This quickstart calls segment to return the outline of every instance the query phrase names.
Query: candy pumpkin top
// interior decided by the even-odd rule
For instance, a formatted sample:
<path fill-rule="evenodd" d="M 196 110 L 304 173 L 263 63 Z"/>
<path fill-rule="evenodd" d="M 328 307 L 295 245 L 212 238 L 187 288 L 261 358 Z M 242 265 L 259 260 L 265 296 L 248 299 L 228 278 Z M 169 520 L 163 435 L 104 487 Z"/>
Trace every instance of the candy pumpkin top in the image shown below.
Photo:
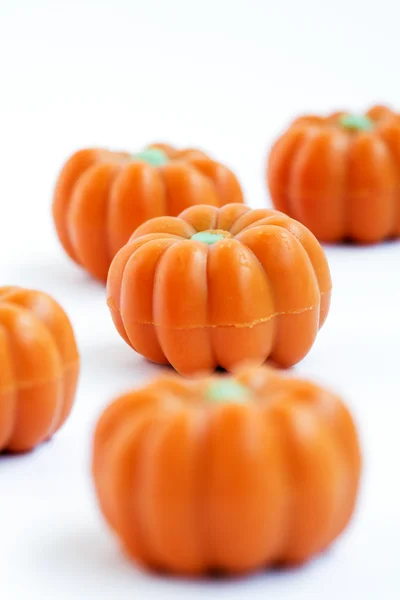
<path fill-rule="evenodd" d="M 374 106 L 364 114 L 360 113 L 350 113 L 343 111 L 337 111 L 326 116 L 310 115 L 304 115 L 294 120 L 291 127 L 304 126 L 317 126 L 325 128 L 338 130 L 353 135 L 357 133 L 368 132 L 373 132 L 383 127 L 387 127 L 390 123 L 392 125 L 400 126 L 400 117 L 386 106 Z"/>
<path fill-rule="evenodd" d="M 139 256 L 142 248 L 152 247 L 156 240 L 165 245 L 164 268 L 170 270 L 169 283 L 176 282 L 175 294 L 179 288 L 185 299 L 181 310 L 187 318 L 191 302 L 198 306 L 201 294 L 190 294 L 205 273 L 192 273 L 200 268 L 200 256 L 207 262 L 207 276 L 203 286 L 208 288 L 208 309 L 205 324 L 214 325 L 253 325 L 281 313 L 294 313 L 320 306 L 321 298 L 328 299 L 331 289 L 330 273 L 324 252 L 314 236 L 300 224 L 280 212 L 268 209 L 251 209 L 245 205 L 230 204 L 220 208 L 199 205 L 186 210 L 177 217 L 162 217 L 150 220 L 140 226 L 133 234 L 128 245 L 121 253 L 120 261 L 125 264 L 125 256 Z M 117 261 L 109 277 L 109 289 L 119 265 Z M 326 318 L 327 306 L 321 307 L 321 325 Z M 173 268 L 167 259 L 170 255 L 175 258 L 177 264 Z M 171 303 L 169 319 L 171 326 L 173 308 Z M 213 294 L 213 285 L 218 289 L 218 293 Z M 264 280 L 268 280 L 268 291 L 264 285 Z M 161 296 L 166 300 L 167 294 L 166 290 Z M 190 268 L 190 278 L 186 273 Z"/>
<path fill-rule="evenodd" d="M 204 160 L 211 160 L 207 154 L 201 150 L 196 148 L 185 148 L 179 149 L 172 146 L 168 144 L 160 143 L 155 143 L 148 146 L 145 150 L 145 152 L 157 152 L 161 153 L 166 157 L 166 161 L 185 160 L 189 161 Z"/>
<path fill-rule="evenodd" d="M 130 162 L 142 162 L 155 167 L 161 167 L 166 164 L 171 162 L 180 161 L 213 160 L 207 154 L 200 150 L 191 148 L 185 149 L 176 149 L 169 145 L 165 144 L 155 144 L 133 153 L 121 151 L 113 151 L 105 149 L 98 149 L 99 155 L 103 160 L 112 161 L 119 163 Z"/>

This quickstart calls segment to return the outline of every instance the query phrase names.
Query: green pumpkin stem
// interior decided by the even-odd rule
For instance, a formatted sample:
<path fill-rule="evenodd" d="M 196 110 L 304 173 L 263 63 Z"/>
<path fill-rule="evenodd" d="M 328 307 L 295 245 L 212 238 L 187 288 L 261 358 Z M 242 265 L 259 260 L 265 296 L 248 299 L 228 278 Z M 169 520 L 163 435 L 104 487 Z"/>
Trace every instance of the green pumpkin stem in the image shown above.
<path fill-rule="evenodd" d="M 165 153 L 157 148 L 148 148 L 138 153 L 133 155 L 134 160 L 142 161 L 147 163 L 153 166 L 161 166 L 167 163 L 169 159 Z"/>
<path fill-rule="evenodd" d="M 225 237 L 223 234 L 215 232 L 207 231 L 202 231 L 194 234 L 191 238 L 191 240 L 202 242 L 208 245 L 211 245 L 221 240 Z"/>
<path fill-rule="evenodd" d="M 340 125 L 346 129 L 357 131 L 371 131 L 374 127 L 374 122 L 368 116 L 364 115 L 347 114 L 343 115 L 339 118 Z"/>
<path fill-rule="evenodd" d="M 206 395 L 208 400 L 214 403 L 227 402 L 240 403 L 244 402 L 248 399 L 249 393 L 248 389 L 243 385 L 231 379 L 226 378 L 212 383 L 209 387 Z"/>

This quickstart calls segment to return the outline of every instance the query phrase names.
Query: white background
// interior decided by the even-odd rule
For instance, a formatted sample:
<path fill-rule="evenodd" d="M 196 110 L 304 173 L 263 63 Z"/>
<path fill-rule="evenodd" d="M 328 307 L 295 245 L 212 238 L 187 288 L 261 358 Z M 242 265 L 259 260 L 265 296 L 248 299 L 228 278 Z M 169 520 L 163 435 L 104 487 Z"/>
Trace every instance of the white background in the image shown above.
<path fill-rule="evenodd" d="M 265 155 L 272 140 L 297 113 L 342 108 L 361 111 L 373 102 L 387 102 L 400 109 L 399 64 L 399 5 L 397 1 L 249 0 L 91 1 L 0 0 L 0 283 L 28 285 L 51 293 L 64 305 L 75 327 L 82 356 L 82 374 L 75 409 L 69 422 L 53 441 L 27 456 L 0 457 L 0 597 L 8 600 L 134 598 L 245 598 L 393 600 L 400 598 L 399 565 L 400 506 L 399 463 L 400 392 L 399 369 L 400 242 L 368 248 L 339 247 L 327 249 L 334 283 L 332 311 L 310 355 L 295 369 L 298 373 L 311 376 L 341 392 L 352 407 L 361 432 L 365 466 L 359 508 L 350 528 L 331 550 L 305 568 L 294 571 L 262 574 L 238 581 L 188 582 L 145 575 L 126 562 L 97 512 L 89 472 L 91 433 L 100 411 L 115 395 L 154 376 L 158 370 L 128 348 L 115 332 L 105 305 L 104 288 L 92 281 L 66 258 L 53 232 L 50 210 L 53 186 L 60 166 L 70 153 L 82 146 L 101 145 L 135 151 L 152 140 L 202 147 L 237 170 L 252 207 L 269 204 L 263 177 Z"/>

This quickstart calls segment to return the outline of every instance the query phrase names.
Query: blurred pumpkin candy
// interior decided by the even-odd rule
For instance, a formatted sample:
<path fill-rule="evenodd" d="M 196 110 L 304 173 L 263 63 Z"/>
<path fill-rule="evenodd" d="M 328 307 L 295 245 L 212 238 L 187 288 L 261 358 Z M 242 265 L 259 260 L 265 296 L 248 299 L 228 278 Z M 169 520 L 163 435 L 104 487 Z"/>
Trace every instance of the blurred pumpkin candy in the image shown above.
<path fill-rule="evenodd" d="M 400 117 L 385 106 L 375 106 L 364 115 L 355 115 L 343 113 L 335 113 L 327 117 L 305 116 L 298 118 L 274 144 L 268 159 L 267 178 L 272 199 L 275 207 L 303 223 L 322 242 L 339 242 L 346 239 L 362 243 L 371 243 L 400 236 Z"/>
<path fill-rule="evenodd" d="M 94 277 L 102 281 L 106 281 L 109 266 L 114 255 L 127 241 L 138 225 L 151 218 L 164 215 L 177 215 L 186 208 L 199 203 L 220 206 L 230 202 L 243 202 L 241 187 L 234 174 L 225 166 L 216 162 L 199 150 L 191 149 L 177 150 L 168 145 L 158 144 L 134 155 L 124 152 L 113 152 L 103 149 L 83 149 L 72 155 L 62 169 L 56 185 L 53 204 L 53 215 L 58 235 L 65 250 L 74 261 L 83 267 Z"/>
<path fill-rule="evenodd" d="M 48 439 L 63 425 L 70 413 L 74 400 L 79 370 L 79 357 L 72 327 L 67 316 L 58 303 L 49 296 L 41 292 L 15 287 L 2 287 L 0 294 L 0 451 L 27 451 Z"/>
<path fill-rule="evenodd" d="M 274 210 L 252 210 L 242 204 L 231 204 L 223 207 L 199 206 L 189 208 L 178 217 L 162 217 L 148 221 L 137 229 L 128 244 L 119 251 L 111 265 L 108 281 L 108 304 L 120 335 L 138 352 L 156 363 L 169 363 L 182 374 L 213 371 L 218 365 L 230 371 L 243 362 L 260 365 L 268 358 L 283 366 L 293 365 L 308 353 L 327 315 L 330 301 L 331 281 L 325 254 L 315 237 L 302 225 Z"/>
<path fill-rule="evenodd" d="M 240 372 L 236 377 L 214 377 L 197 380 L 161 378 L 138 390 L 119 397 L 102 414 L 95 430 L 92 467 L 97 496 L 104 516 L 120 540 L 125 551 L 137 562 L 149 568 L 179 574 L 204 574 L 211 571 L 238 574 L 279 564 L 289 565 L 303 563 L 327 548 L 346 527 L 354 510 L 359 485 L 361 458 L 356 430 L 351 416 L 340 399 L 328 391 L 310 382 L 283 377 L 266 367 Z"/>

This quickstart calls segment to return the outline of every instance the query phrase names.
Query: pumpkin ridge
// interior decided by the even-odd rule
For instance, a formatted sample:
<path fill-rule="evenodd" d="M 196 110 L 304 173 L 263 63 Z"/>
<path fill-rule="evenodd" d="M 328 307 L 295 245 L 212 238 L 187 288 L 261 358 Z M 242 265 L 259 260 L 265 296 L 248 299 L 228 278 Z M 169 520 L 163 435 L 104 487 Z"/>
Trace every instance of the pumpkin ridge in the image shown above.
<path fill-rule="evenodd" d="M 350 198 L 352 202 L 347 204 L 350 217 L 349 230 L 350 238 L 361 242 L 370 239 L 377 241 L 389 238 L 392 232 L 394 211 L 393 202 L 397 180 L 398 170 L 394 168 L 393 156 L 386 142 L 379 133 L 354 136 L 350 150 L 352 154 L 353 168 L 356 174 L 355 181 L 357 185 L 355 194 L 354 189 L 354 181 Z M 358 182 L 362 171 L 372 172 L 373 177 L 369 182 L 369 188 L 362 187 Z M 369 215 L 368 221 L 361 226 L 365 209 Z M 364 163 L 361 169 L 361 158 Z"/>
<path fill-rule="evenodd" d="M 346 150 L 342 155 L 342 159 L 345 163 L 344 168 L 344 175 L 342 183 L 342 187 L 340 196 L 338 198 L 344 207 L 343 214 L 342 227 L 343 235 L 347 237 L 351 228 L 350 218 L 350 211 L 348 199 L 349 180 L 350 172 L 349 161 L 351 150 L 352 138 L 351 135 L 348 139 L 348 142 Z M 307 197 L 304 198 L 307 200 Z"/>
<path fill-rule="evenodd" d="M 38 317 L 34 310 L 10 301 L 2 302 L 0 299 L 0 312 L 2 309 L 11 310 L 19 320 L 21 317 L 28 317 L 29 321 L 46 333 L 46 337 L 52 342 L 54 351 L 57 356 L 57 378 L 62 366 L 63 361 L 52 332 L 45 322 Z M 10 345 L 9 352 L 13 365 L 19 361 L 15 356 L 15 354 L 11 346 Z M 7 338 L 11 338 L 11 334 L 8 327 L 4 324 L 0 323 L 4 330 Z M 52 381 L 54 379 L 49 377 L 48 381 Z M 15 369 L 12 370 L 16 373 Z M 19 388 L 19 384 L 17 389 Z"/>
<path fill-rule="evenodd" d="M 207 556 L 210 552 L 210 541 L 207 532 L 204 514 L 204 492 L 205 488 L 204 481 L 204 457 L 207 438 L 207 427 L 209 418 L 206 412 L 203 412 L 202 415 L 197 417 L 197 423 L 195 414 L 192 411 L 189 418 L 190 422 L 189 425 L 196 436 L 195 465 L 197 488 L 196 498 L 194 510 L 195 516 L 195 527 L 198 537 L 197 547 L 201 562 L 200 570 L 204 572 L 207 562 Z M 195 393 L 193 397 L 198 397 Z"/>
<path fill-rule="evenodd" d="M 154 313 L 155 297 L 154 290 L 156 287 L 157 278 L 160 276 L 158 275 L 161 259 L 165 257 L 166 251 L 170 248 L 176 244 L 173 244 L 167 248 L 162 254 L 157 262 L 154 272 L 152 290 L 152 314 L 154 317 Z M 159 330 L 160 326 L 155 325 L 153 321 L 152 323 L 146 323 L 153 326 L 157 342 L 164 358 L 166 359 L 167 354 L 165 350 L 165 344 L 163 345 L 162 341 L 159 334 Z M 146 324 L 145 322 L 141 324 Z M 175 328 L 170 328 L 173 329 Z M 184 329 L 186 328 L 181 328 Z"/>
<path fill-rule="evenodd" d="M 259 265 L 262 272 L 266 280 L 267 284 L 273 303 L 274 309 L 276 305 L 276 294 L 271 283 L 267 273 L 259 258 L 253 250 L 246 244 L 244 244 Z M 280 311 L 276 311 L 268 317 L 261 319 L 255 320 L 254 324 L 236 325 L 236 327 L 252 327 L 262 323 L 265 323 L 281 315 Z M 275 327 L 274 332 L 272 345 L 270 351 L 270 355 L 272 355 L 277 343 L 278 339 L 276 328 Z M 234 240 L 235 239 L 248 229 L 251 229 L 253 224 L 250 224 L 249 226 L 243 229 L 234 236 Z M 311 308 L 301 309 L 293 312 L 292 314 L 298 314 L 309 310 L 313 310 L 316 307 L 309 307 Z M 263 218 L 259 219 L 263 221 Z M 254 224 L 255 224 L 259 221 L 257 221 Z"/>
<path fill-rule="evenodd" d="M 158 241 L 158 239 L 170 239 L 170 237 L 177 237 L 171 245 L 186 238 L 181 238 L 178 236 L 172 236 L 171 234 L 167 234 L 166 238 L 154 238 L 146 240 L 142 243 L 136 246 L 133 251 L 129 256 L 124 266 L 120 280 L 119 285 L 122 288 L 124 282 L 126 270 L 131 259 L 134 255 L 148 244 L 155 241 Z M 107 304 L 111 310 L 117 311 L 120 316 L 122 325 L 127 339 L 129 339 L 129 343 L 134 347 L 126 330 L 124 320 L 121 309 L 121 294 L 119 300 L 119 305 L 117 306 L 114 302 L 112 296 L 108 295 L 106 300 Z M 142 322 L 138 321 L 137 324 L 152 324 L 150 323 Z M 128 243 L 135 244 L 136 240 Z M 153 284 L 153 290 L 154 286 L 155 276 L 154 275 Z M 166 250 L 171 246 L 166 246 L 165 250 Z M 160 259 L 164 254 L 162 252 Z M 140 237 L 135 239 L 140 240 Z M 158 266 L 157 264 L 155 275 Z"/>
<path fill-rule="evenodd" d="M 154 426 L 155 419 L 149 412 L 140 416 L 138 421 L 132 417 L 128 417 L 128 420 L 120 425 L 119 429 L 112 433 L 108 442 L 108 447 L 112 446 L 121 435 L 125 440 L 124 445 L 120 447 L 117 455 L 114 450 L 113 462 L 107 461 L 107 446 L 103 446 L 102 451 L 103 455 L 102 470 L 98 471 L 97 476 L 100 483 L 102 477 L 112 477 L 115 473 L 114 464 L 119 456 L 125 451 L 129 461 L 133 466 L 133 476 L 128 487 L 126 484 L 121 492 L 121 497 L 116 499 L 112 491 L 105 489 L 104 494 L 111 506 L 105 514 L 116 533 L 121 536 L 125 549 L 139 560 L 151 561 L 151 552 L 144 533 L 143 520 L 138 504 L 140 476 L 143 469 L 143 449 L 145 438 Z M 136 537 L 133 546 L 126 530 L 126 525 L 129 518 L 135 522 Z M 124 503 L 125 512 L 121 510 L 121 504 L 126 496 L 130 496 L 134 501 L 130 503 L 128 516 L 126 509 L 129 507 Z M 123 515 L 122 524 L 118 514 L 118 509 Z"/>
<path fill-rule="evenodd" d="M 18 381 L 15 366 L 18 360 L 10 346 L 9 351 L 15 385 L 7 391 L 15 393 L 15 403 L 14 408 L 13 423 L 9 437 L 0 449 L 0 453 L 9 447 L 13 448 L 13 444 L 15 437 L 15 433 L 18 429 L 21 421 L 20 414 L 20 404 L 21 400 L 20 396 L 21 392 L 34 389 L 39 386 L 55 383 L 60 379 L 61 374 L 62 358 L 52 332 L 48 326 L 36 314 L 34 310 L 20 306 L 11 302 L 3 302 L 2 306 L 10 306 L 20 312 L 29 314 L 31 319 L 38 322 L 42 328 L 46 331 L 54 346 L 55 352 L 57 356 L 57 371 L 53 377 L 40 379 L 31 384 L 31 381 Z M 37 440 L 35 446 L 49 438 L 49 434 L 53 431 L 55 425 L 60 417 L 63 405 L 64 397 L 61 402 L 58 400 L 57 407 L 53 414 L 51 422 L 46 429 L 42 429 L 41 434 Z M 4 327 L 7 338 L 11 334 L 6 327 Z M 2 393 L 7 390 L 1 390 Z"/>
<path fill-rule="evenodd" d="M 10 346 L 9 333 L 6 327 L 2 324 L 0 324 L 0 332 L 4 332 L 4 338 L 6 346 L 5 354 L 8 356 L 8 363 L 10 368 L 11 384 L 1 388 L 0 391 L 0 398 L 12 393 L 13 406 L 12 406 L 10 418 L 5 437 L 2 437 L 2 442 L 0 448 L 0 455 L 5 448 L 7 448 L 13 435 L 17 421 L 18 409 L 18 402 L 19 402 L 17 386 L 17 379 L 15 369 L 15 360 Z"/>
<path fill-rule="evenodd" d="M 69 157 L 63 167 L 54 188 L 54 196 L 52 209 L 53 219 L 55 224 L 56 230 L 62 245 L 68 254 L 77 264 L 81 264 L 77 256 L 68 225 L 68 217 L 74 190 L 79 180 L 85 173 L 90 166 L 97 162 L 98 158 L 99 149 L 95 148 L 91 148 L 78 151 Z M 70 180 L 71 176 L 70 170 L 75 174 L 76 169 L 78 174 L 70 183 L 68 187 L 68 196 L 64 188 L 66 187 L 65 179 Z M 76 164 L 83 161 L 85 165 L 83 169 L 80 166 L 77 170 Z"/>
<path fill-rule="evenodd" d="M 92 248 L 93 242 L 100 241 L 102 258 L 110 261 L 110 251 L 107 236 L 107 223 L 109 208 L 109 200 L 111 185 L 115 175 L 110 173 L 118 171 L 118 165 L 110 161 L 97 160 L 85 170 L 75 183 L 71 193 L 65 220 L 71 244 L 74 249 L 75 259 L 78 264 L 86 269 L 88 261 L 87 256 L 89 253 L 89 262 L 92 262 Z M 88 199 L 91 195 L 87 191 L 99 175 L 99 172 L 105 179 L 104 172 L 110 178 L 105 189 L 105 213 L 100 223 L 99 231 L 94 230 L 94 236 L 92 227 L 89 235 L 87 234 L 88 224 L 90 229 L 91 224 L 86 222 L 84 228 L 86 231 L 85 237 L 91 242 L 82 248 L 80 240 L 82 233 L 81 229 L 76 230 L 73 216 L 76 211 L 80 212 L 83 204 L 81 199 L 82 193 L 81 185 L 85 193 L 86 204 L 88 204 Z M 96 194 L 96 201 L 90 203 L 96 205 L 100 204 L 97 200 L 104 197 Z M 98 267 L 98 254 L 97 254 L 95 271 Z M 97 274 L 94 277 L 101 280 L 101 276 Z M 93 264 L 90 269 L 92 273 Z"/>
<path fill-rule="evenodd" d="M 175 216 L 171 214 L 170 206 L 171 202 L 171 194 L 169 190 L 169 187 L 166 182 L 165 170 L 162 166 L 158 171 L 161 181 L 162 186 L 164 191 L 164 197 L 165 215 L 170 216 Z M 169 161 L 174 163 L 179 162 L 176 158 L 174 159 L 169 159 L 171 160 Z"/>
<path fill-rule="evenodd" d="M 154 288 L 156 283 L 157 273 L 161 259 L 162 259 L 167 251 L 177 243 L 182 241 L 181 237 L 176 236 L 177 240 L 172 240 L 171 244 L 165 246 L 163 251 L 160 255 L 158 259 L 155 267 L 154 272 L 152 283 L 152 306 L 151 311 L 154 316 Z M 147 242 L 143 243 L 145 244 L 140 244 L 134 251 L 130 256 L 127 261 L 124 268 L 121 279 L 121 289 L 125 279 L 125 275 L 128 265 L 135 253 L 145 246 Z M 131 340 L 130 336 L 127 330 L 124 322 L 124 318 L 121 312 L 121 305 L 118 309 L 125 332 L 128 340 L 134 349 L 135 347 Z M 162 353 L 164 358 L 166 359 L 165 353 L 156 330 L 155 332 L 156 336 L 157 342 Z M 136 321 L 136 324 L 147 325 L 153 324 L 144 322 Z M 156 241 L 154 240 L 148 240 L 151 241 Z"/>
<path fill-rule="evenodd" d="M 210 211 L 212 219 L 210 226 L 205 229 L 203 225 L 199 230 L 198 224 L 194 224 L 192 219 L 187 219 L 186 211 L 192 212 L 193 206 L 187 209 L 180 214 L 177 218 L 182 220 L 194 230 L 194 232 L 188 239 L 190 239 L 196 234 L 206 230 L 217 228 L 218 214 L 219 213 L 218 208 L 219 207 L 211 206 L 207 208 Z M 202 210 L 199 208 L 198 206 L 198 210 Z"/>
<path fill-rule="evenodd" d="M 78 254 L 76 249 L 76 245 L 73 240 L 73 237 L 71 233 L 71 228 L 70 223 L 72 222 L 71 218 L 72 204 L 72 200 L 73 196 L 78 184 L 81 179 L 86 173 L 89 167 L 87 167 L 80 175 L 74 183 L 71 188 L 68 199 L 67 205 L 65 208 L 65 214 L 64 216 L 66 233 L 70 247 L 72 259 L 76 261 L 76 263 L 81 266 L 84 266 Z"/>
<path fill-rule="evenodd" d="M 260 266 L 261 270 L 263 273 L 266 280 L 273 303 L 274 309 L 276 306 L 276 292 L 264 267 L 261 261 L 254 251 L 250 247 L 246 245 L 257 262 Z M 270 356 L 272 356 L 276 348 L 278 341 L 278 331 L 277 324 L 275 324 L 272 344 L 270 350 Z M 279 310 L 274 312 L 268 319 L 260 320 L 256 324 L 269 321 L 275 318 L 280 316 Z M 291 314 L 300 314 L 300 312 L 307 312 L 307 310 L 312 310 L 316 307 L 312 307 L 301 311 L 296 311 Z M 247 230 L 247 229 L 251 229 L 253 224 L 251 224 L 241 231 L 238 235 Z M 257 227 L 255 224 L 255 228 Z"/>
<path fill-rule="evenodd" d="M 149 413 L 146 421 L 144 418 L 142 428 L 134 435 L 139 440 L 135 443 L 136 451 L 136 468 L 130 483 L 130 488 L 126 490 L 126 493 L 130 493 L 133 500 L 131 504 L 131 514 L 135 513 L 135 523 L 138 545 L 142 554 L 148 562 L 156 567 L 161 567 L 157 551 L 154 547 L 154 542 L 146 531 L 149 527 L 148 525 L 149 517 L 146 504 L 144 501 L 148 492 L 149 486 L 146 467 L 149 460 L 150 451 L 149 450 L 162 429 L 167 427 L 172 423 L 171 414 L 164 412 L 161 407 L 159 412 L 154 415 Z M 157 463 L 159 459 L 156 452 L 152 452 L 153 462 Z M 154 479 L 157 478 L 153 476 L 152 487 L 154 487 Z M 146 486 L 143 485 L 143 478 L 146 482 Z M 134 417 L 132 417 L 132 423 L 134 423 Z"/>
<path fill-rule="evenodd" d="M 397 183 L 393 185 L 393 191 L 392 189 L 393 199 L 393 213 L 394 217 L 392 227 L 387 236 L 388 239 L 396 235 L 398 228 L 397 222 L 399 221 L 400 215 L 400 176 L 395 176 Z M 382 129 L 377 131 L 377 135 L 384 145 L 392 161 L 394 173 L 400 166 L 400 163 L 392 149 L 391 145 L 384 137 Z"/>
<path fill-rule="evenodd" d="M 314 550 L 317 555 L 326 547 L 330 539 L 336 538 L 339 534 L 338 527 L 338 523 L 344 511 L 343 502 L 343 486 L 348 492 L 349 488 L 348 477 L 343 482 L 343 471 L 342 474 L 342 481 L 341 494 L 337 494 L 336 501 L 331 508 L 331 513 L 328 519 L 324 522 L 325 530 L 320 535 L 319 543 L 314 543 Z M 340 465 L 342 471 L 347 469 L 347 474 L 351 472 L 351 466 L 347 465 L 348 460 L 343 445 L 338 439 L 338 433 L 332 424 L 323 412 L 318 410 L 321 406 L 321 402 L 318 402 L 315 417 L 320 427 L 324 429 L 324 434 L 329 441 L 331 448 L 334 452 L 335 459 L 335 463 Z M 312 414 L 313 410 L 312 404 L 306 405 L 299 399 L 298 403 L 303 406 Z M 331 400 L 330 394 L 328 397 Z M 314 399 L 310 398 L 311 402 Z"/>
<path fill-rule="evenodd" d="M 233 229 L 237 222 L 243 215 L 243 214 L 247 214 L 251 209 L 249 207 L 249 210 L 245 213 L 238 215 L 237 217 L 230 226 L 229 230 L 230 234 L 232 230 Z M 232 234 L 234 238 L 236 235 Z"/>
<path fill-rule="evenodd" d="M 232 229 L 235 227 L 236 230 L 237 223 L 240 219 L 244 219 L 250 212 L 254 212 L 256 211 L 260 212 L 264 212 L 265 214 L 259 216 L 255 221 L 251 221 L 248 225 L 241 225 L 239 230 L 234 233 L 230 232 L 234 238 L 235 238 L 254 224 L 271 217 L 276 216 L 277 211 L 273 209 L 265 208 L 267 209 L 250 209 L 246 212 L 241 214 L 235 221 L 230 228 Z"/>
<path fill-rule="evenodd" d="M 295 440 L 296 420 L 289 409 L 290 405 L 286 401 L 286 396 L 278 396 L 277 403 L 272 407 L 277 424 L 277 428 L 280 433 L 279 437 L 286 484 L 286 511 L 285 530 L 282 536 L 281 545 L 276 557 L 276 563 L 285 565 L 290 564 L 294 561 L 290 556 L 296 543 L 296 538 L 294 535 L 296 520 L 298 521 L 298 509 L 297 505 L 299 501 L 299 483 L 296 479 L 296 474 L 297 466 L 294 460 L 296 454 L 295 450 L 297 440 Z M 299 412 L 296 414 L 302 413 L 308 418 L 318 422 L 312 410 L 298 402 L 294 401 L 294 405 Z"/>
<path fill-rule="evenodd" d="M 190 164 L 193 169 L 200 175 L 205 178 L 211 183 L 216 194 L 218 194 L 218 191 L 216 183 L 212 177 L 205 173 L 191 160 L 186 159 Z M 212 159 L 207 159 L 210 160 Z"/>
<path fill-rule="evenodd" d="M 269 223 L 265 223 L 261 225 L 259 223 L 266 220 L 275 218 L 276 214 L 272 214 L 264 217 L 260 217 L 260 219 L 251 223 L 236 233 L 233 237 L 236 238 L 246 231 L 259 227 L 261 227 L 270 226 Z M 272 222 L 271 226 L 281 227 L 283 226 L 277 225 L 276 225 Z M 285 216 L 283 212 L 280 214 Z"/>
<path fill-rule="evenodd" d="M 285 195 L 287 203 L 286 207 L 286 211 L 290 218 L 301 221 L 299 217 L 299 212 L 295 205 L 293 195 L 291 191 L 292 186 L 295 179 L 295 174 L 298 169 L 298 162 L 304 147 L 309 139 L 316 138 L 319 132 L 319 128 L 309 130 L 305 127 L 303 134 L 295 142 L 295 146 L 287 172 Z"/>
<path fill-rule="evenodd" d="M 300 244 L 306 253 L 311 264 L 313 270 L 317 279 L 318 286 L 321 296 L 326 295 L 331 293 L 332 289 L 332 282 L 330 279 L 330 287 L 324 290 L 321 289 L 319 279 L 316 268 L 311 259 L 310 254 L 303 242 L 303 238 L 297 236 L 294 231 L 284 225 L 272 223 L 268 224 L 261 225 L 257 225 L 257 221 L 248 226 L 242 231 L 244 232 L 253 228 L 266 226 L 282 228 L 283 229 L 294 237 Z M 288 216 L 283 213 L 280 213 L 281 216 L 285 217 L 286 223 L 290 224 L 293 223 L 300 226 L 303 230 L 307 228 L 299 222 L 298 222 L 293 218 Z M 271 217 L 265 217 L 260 220 L 264 220 L 264 218 L 269 218 Z M 276 215 L 271 215 L 272 219 Z M 243 232 L 241 232 L 236 235 L 239 235 Z"/>
<path fill-rule="evenodd" d="M 316 549 L 316 553 L 322 552 L 329 542 L 330 539 L 338 537 L 345 526 L 347 525 L 349 518 L 345 521 L 344 527 L 342 524 L 343 518 L 343 514 L 346 514 L 346 501 L 351 494 L 351 479 L 352 465 L 348 465 L 348 457 L 342 444 L 339 440 L 337 431 L 332 428 L 329 424 L 329 420 L 323 415 L 319 415 L 319 419 L 324 427 L 326 436 L 331 439 L 331 444 L 334 449 L 336 457 L 336 461 L 341 465 L 342 477 L 341 485 L 342 493 L 336 500 L 336 504 L 332 512 L 330 522 L 326 524 L 325 532 Z M 343 494 L 343 490 L 346 490 L 346 495 Z"/>
<path fill-rule="evenodd" d="M 123 171 L 124 165 L 116 163 L 113 173 L 109 182 L 106 197 L 107 195 L 106 208 L 106 213 L 104 221 L 104 233 L 103 231 L 105 247 L 106 255 L 110 264 L 115 254 L 111 250 L 112 243 L 108 225 L 110 221 L 111 205 L 112 194 L 113 188 L 119 174 Z"/>
<path fill-rule="evenodd" d="M 209 324 L 211 308 L 210 282 L 209 267 L 210 252 L 207 252 L 206 259 L 205 273 L 207 289 L 207 298 L 206 302 L 207 316 L 207 323 Z M 213 342 L 212 335 L 212 327 L 208 325 L 208 342 L 209 350 L 214 366 L 218 365 L 217 353 Z M 218 214 L 217 219 L 216 226 L 218 223 Z"/>
<path fill-rule="evenodd" d="M 267 183 L 272 196 L 274 196 L 274 204 L 276 208 L 284 214 L 290 214 L 292 210 L 290 195 L 288 190 L 292 176 L 294 159 L 302 146 L 303 141 L 307 131 L 307 126 L 294 126 L 292 131 L 288 131 L 282 135 L 271 149 L 266 173 Z M 272 173 L 271 164 L 277 162 L 276 154 L 278 153 L 279 163 L 284 162 L 285 168 L 283 174 L 278 168 L 279 179 L 276 172 Z M 283 162 L 281 145 L 285 150 Z M 284 185 L 281 181 L 284 180 Z M 274 194 L 271 193 L 274 189 Z"/>
<path fill-rule="evenodd" d="M 168 207 L 169 200 L 168 195 L 168 187 L 166 184 L 163 168 L 164 167 L 160 167 L 160 168 L 155 169 L 160 182 L 161 187 L 163 191 L 162 197 L 163 207 L 163 212 L 166 216 L 167 215 L 169 214 Z M 168 161 L 172 161 L 175 159 L 168 157 Z"/>
<path fill-rule="evenodd" d="M 284 483 L 282 490 L 282 501 L 284 505 L 284 518 L 282 521 L 282 527 L 279 545 L 275 549 L 275 554 L 271 562 L 278 564 L 285 562 L 285 553 L 290 540 L 291 527 L 293 520 L 293 511 L 294 505 L 293 496 L 294 492 L 293 473 L 293 469 L 291 469 L 290 450 L 290 440 L 288 440 L 289 430 L 288 424 L 282 416 L 282 410 L 285 401 L 279 393 L 276 400 L 272 394 L 272 402 L 264 408 L 263 417 L 267 422 L 270 418 L 274 424 L 277 435 L 277 443 L 279 443 L 279 453 L 282 470 L 282 476 Z M 265 393 L 263 395 L 269 396 L 269 392 Z"/>
<path fill-rule="evenodd" d="M 145 509 L 143 516 L 143 522 L 150 526 L 147 534 L 150 553 L 161 567 L 172 570 L 176 569 L 176 557 L 171 561 L 171 552 L 165 530 L 159 535 L 159 523 L 165 522 L 164 507 L 162 500 L 162 494 L 156 492 L 164 487 L 166 478 L 165 473 L 166 465 L 170 464 L 171 456 L 168 457 L 168 449 L 174 442 L 174 432 L 183 444 L 184 450 L 183 468 L 186 474 L 186 469 L 190 470 L 192 464 L 186 453 L 187 449 L 192 460 L 196 460 L 198 452 L 198 445 L 193 443 L 192 432 L 196 422 L 191 414 L 179 407 L 177 412 L 167 414 L 164 421 L 154 421 L 154 430 L 151 434 L 150 447 L 145 448 L 145 459 L 151 453 L 152 468 L 150 478 L 147 482 L 145 494 L 149 495 L 152 499 L 150 510 Z M 195 568 L 199 563 L 203 564 L 201 547 L 198 542 L 199 536 L 197 514 L 198 494 L 189 494 L 185 508 L 186 515 L 183 521 L 186 530 L 186 539 L 190 540 L 189 544 L 191 559 L 189 568 Z M 173 472 L 178 472 L 176 465 L 176 458 L 172 457 Z M 169 506 L 176 509 L 176 505 L 173 499 L 167 499 Z M 183 481 L 178 475 L 178 489 L 182 487 Z M 178 538 L 178 544 L 182 547 L 182 536 L 182 531 Z M 193 478 L 195 484 L 194 488 L 199 488 L 198 478 Z"/>
<path fill-rule="evenodd" d="M 94 158 L 92 162 L 86 166 L 86 168 L 79 174 L 78 178 L 74 181 L 69 193 L 67 205 L 65 208 L 65 213 L 64 217 L 65 225 L 66 230 L 70 246 L 73 252 L 73 256 L 72 257 L 76 262 L 79 266 L 85 267 L 85 266 L 80 257 L 80 253 L 77 249 L 74 237 L 71 232 L 71 224 L 72 222 L 71 213 L 73 206 L 73 199 L 77 189 L 82 179 L 86 176 L 88 171 L 93 168 L 98 166 L 100 162 L 99 158 Z"/>

